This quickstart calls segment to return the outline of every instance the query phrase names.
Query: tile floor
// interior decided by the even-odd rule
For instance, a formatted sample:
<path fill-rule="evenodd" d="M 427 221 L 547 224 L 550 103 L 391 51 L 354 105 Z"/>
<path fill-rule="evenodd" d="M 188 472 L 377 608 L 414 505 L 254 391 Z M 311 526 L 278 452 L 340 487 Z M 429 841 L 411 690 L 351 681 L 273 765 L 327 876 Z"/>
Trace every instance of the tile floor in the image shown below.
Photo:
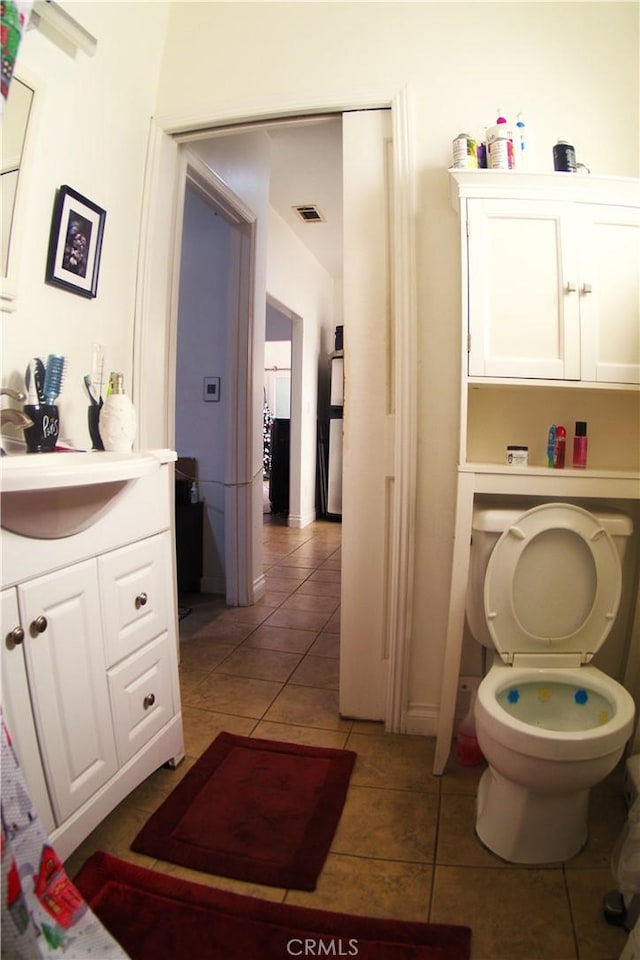
<path fill-rule="evenodd" d="M 483 847 L 474 834 L 474 795 L 481 768 L 462 769 L 451 760 L 442 778 L 431 775 L 434 741 L 424 737 L 387 735 L 379 724 L 347 721 L 338 715 L 338 656 L 340 609 L 340 524 L 319 521 L 303 530 L 289 529 L 281 518 L 264 516 L 266 595 L 255 607 L 228 609 L 220 599 L 200 594 L 183 599 L 193 611 L 180 622 L 181 676 L 186 758 L 176 771 L 160 769 L 132 793 L 87 839 L 66 863 L 72 876 L 92 851 L 100 849 L 164 872 L 267 899 L 353 913 L 470 925 L 473 929 L 472 960 L 617 960 L 625 941 L 624 931 L 608 926 L 601 917 L 601 896 L 615 885 L 609 867 L 610 851 L 626 817 L 618 770 L 593 793 L 589 843 L 568 865 L 528 868 L 506 864 Z M 131 852 L 128 845 L 138 830 L 218 733 L 223 730 L 248 735 L 354 749 L 358 755 L 343 815 L 316 890 L 310 893 L 254 885 L 198 873 Z"/>

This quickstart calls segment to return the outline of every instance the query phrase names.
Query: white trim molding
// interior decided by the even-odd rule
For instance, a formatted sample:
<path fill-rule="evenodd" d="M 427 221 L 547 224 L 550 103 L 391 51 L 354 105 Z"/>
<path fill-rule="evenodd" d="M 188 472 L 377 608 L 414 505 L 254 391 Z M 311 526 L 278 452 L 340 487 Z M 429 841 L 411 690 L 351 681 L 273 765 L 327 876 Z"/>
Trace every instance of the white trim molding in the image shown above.
<path fill-rule="evenodd" d="M 388 641 L 389 659 L 386 728 L 389 732 L 406 732 L 406 720 L 413 598 L 417 472 L 417 329 L 415 219 L 416 200 L 411 99 L 409 88 L 403 88 L 394 98 L 392 106 L 393 130 L 393 274 L 395 337 L 394 391 L 395 395 L 394 494 L 391 530 L 388 596 Z"/>

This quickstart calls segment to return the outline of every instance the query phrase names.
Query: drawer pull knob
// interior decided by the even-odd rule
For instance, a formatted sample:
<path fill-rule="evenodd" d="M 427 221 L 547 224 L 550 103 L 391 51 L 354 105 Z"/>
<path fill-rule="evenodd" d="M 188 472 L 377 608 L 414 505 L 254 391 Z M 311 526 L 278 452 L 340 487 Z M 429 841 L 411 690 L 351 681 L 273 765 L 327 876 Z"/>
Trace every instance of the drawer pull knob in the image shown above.
<path fill-rule="evenodd" d="M 146 593 L 142 591 L 136 598 L 135 603 L 136 609 L 141 609 L 139 608 L 146 606 L 148 598 Z"/>
<path fill-rule="evenodd" d="M 144 697 L 143 704 L 145 710 L 153 706 L 155 702 L 155 696 L 152 692 Z"/>
<path fill-rule="evenodd" d="M 23 628 L 20 626 L 16 626 L 8 635 L 7 639 L 10 646 L 14 646 L 22 644 L 24 640 L 25 636 Z"/>
<path fill-rule="evenodd" d="M 33 635 L 37 634 L 41 634 L 45 632 L 47 628 L 48 624 L 46 617 L 42 615 L 40 615 L 32 621 L 31 626 L 31 631 Z"/>

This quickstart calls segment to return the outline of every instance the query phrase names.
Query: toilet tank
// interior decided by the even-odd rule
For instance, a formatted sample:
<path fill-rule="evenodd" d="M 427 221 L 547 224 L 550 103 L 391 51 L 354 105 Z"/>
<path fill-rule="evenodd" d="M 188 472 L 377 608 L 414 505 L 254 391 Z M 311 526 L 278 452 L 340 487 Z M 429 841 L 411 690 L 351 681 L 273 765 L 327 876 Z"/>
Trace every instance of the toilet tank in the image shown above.
<path fill-rule="evenodd" d="M 493 648 L 493 643 L 487 627 L 484 609 L 484 580 L 490 555 L 501 534 L 528 510 L 539 505 L 539 501 L 532 501 L 518 506 L 489 506 L 485 504 L 476 504 L 473 509 L 469 572 L 466 601 L 466 617 L 469 628 L 474 638 L 485 647 Z M 616 511 L 600 509 L 590 509 L 589 513 L 596 518 L 613 539 L 622 563 L 628 539 L 633 534 L 633 523 L 629 517 Z"/>

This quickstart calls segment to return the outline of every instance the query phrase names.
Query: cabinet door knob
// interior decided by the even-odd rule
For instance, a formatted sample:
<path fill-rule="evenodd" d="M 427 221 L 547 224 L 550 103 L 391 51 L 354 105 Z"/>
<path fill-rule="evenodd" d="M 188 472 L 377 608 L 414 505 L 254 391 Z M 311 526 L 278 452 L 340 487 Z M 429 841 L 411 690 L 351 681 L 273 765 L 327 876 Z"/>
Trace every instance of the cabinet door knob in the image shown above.
<path fill-rule="evenodd" d="M 575 282 L 571 281 L 567 281 L 565 288 L 566 292 L 575 292 L 577 288 Z"/>
<path fill-rule="evenodd" d="M 144 697 L 143 704 L 144 709 L 148 709 L 155 704 L 155 696 L 152 692 Z"/>
<path fill-rule="evenodd" d="M 136 597 L 135 602 L 136 609 L 139 609 L 147 604 L 148 598 L 146 593 L 142 592 Z"/>
<path fill-rule="evenodd" d="M 46 617 L 42 615 L 40 615 L 31 622 L 30 628 L 33 635 L 37 634 L 41 634 L 46 631 L 48 624 Z"/>
<path fill-rule="evenodd" d="M 7 636 L 8 641 L 10 646 L 14 646 L 22 644 L 24 640 L 25 636 L 23 628 L 21 626 L 17 626 L 12 630 L 11 630 Z"/>
<path fill-rule="evenodd" d="M 592 285 L 589 283 L 583 283 L 582 288 L 582 294 L 588 294 L 592 293 Z"/>

